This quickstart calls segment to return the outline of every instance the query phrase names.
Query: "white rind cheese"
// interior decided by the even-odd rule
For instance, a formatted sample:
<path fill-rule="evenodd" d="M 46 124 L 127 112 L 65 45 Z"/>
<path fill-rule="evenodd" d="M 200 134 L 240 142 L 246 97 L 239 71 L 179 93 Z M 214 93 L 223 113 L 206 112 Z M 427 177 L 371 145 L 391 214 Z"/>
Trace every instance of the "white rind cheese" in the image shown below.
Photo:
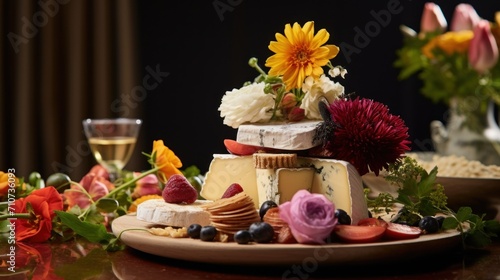
<path fill-rule="evenodd" d="M 243 124 L 238 127 L 237 137 L 236 141 L 243 144 L 277 149 L 294 150 L 304 150 L 316 146 L 313 142 L 316 127 L 322 121 L 315 121 L 307 120 L 307 121 L 288 123 L 284 124 L 280 122 L 275 124 L 271 123 L 267 124 Z"/>
<path fill-rule="evenodd" d="M 359 220 L 368 217 L 368 211 L 364 195 L 361 177 L 354 167 L 347 162 L 333 159 L 323 159 L 303 157 L 298 157 L 299 169 L 304 170 L 299 172 L 278 170 L 273 174 L 280 174 L 271 188 L 278 192 L 278 199 L 280 203 L 287 201 L 300 189 L 309 189 L 312 193 L 322 193 L 333 202 L 337 208 L 345 210 L 351 217 L 353 224 L 357 224 Z M 260 207 L 259 193 L 257 172 L 254 166 L 252 156 L 214 155 L 209 171 L 206 175 L 201 194 L 205 199 L 214 200 L 219 199 L 231 183 L 239 183 L 247 194 L 253 199 L 256 209 Z M 271 175 L 259 175 L 261 183 L 272 186 L 269 180 L 265 183 L 266 177 Z M 312 173 L 313 178 L 308 186 L 305 185 L 311 180 L 308 176 Z"/>
<path fill-rule="evenodd" d="M 203 226 L 210 224 L 210 217 L 209 213 L 203 210 L 200 206 L 211 201 L 198 200 L 192 204 L 187 205 L 167 203 L 162 199 L 152 199 L 143 202 L 137 206 L 137 219 L 157 224 L 175 227 L 187 227 L 192 224 L 199 224 Z"/>

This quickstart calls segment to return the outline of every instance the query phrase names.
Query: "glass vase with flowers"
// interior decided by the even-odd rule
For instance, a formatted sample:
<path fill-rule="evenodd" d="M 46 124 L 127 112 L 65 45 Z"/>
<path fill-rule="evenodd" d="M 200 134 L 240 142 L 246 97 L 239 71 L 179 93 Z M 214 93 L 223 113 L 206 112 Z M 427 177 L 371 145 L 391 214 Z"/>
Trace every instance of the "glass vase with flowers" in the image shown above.
<path fill-rule="evenodd" d="M 404 36 L 404 46 L 398 50 L 395 66 L 401 69 L 399 79 L 406 79 L 418 73 L 418 76 L 423 83 L 422 94 L 436 103 L 443 102 L 450 108 L 445 115 L 446 125 L 439 121 L 432 121 L 431 126 L 431 136 L 436 150 L 439 154 L 448 155 L 452 154 L 466 157 L 471 160 L 478 160 L 487 164 L 500 164 L 500 130 L 495 119 L 495 107 L 500 104 L 500 64 L 498 64 L 500 35 L 500 13 L 496 13 L 494 22 L 481 18 L 470 4 L 460 4 L 455 7 L 450 27 L 438 4 L 429 2 L 425 4 L 421 20 L 420 31 L 416 32 L 408 26 L 400 26 Z"/>

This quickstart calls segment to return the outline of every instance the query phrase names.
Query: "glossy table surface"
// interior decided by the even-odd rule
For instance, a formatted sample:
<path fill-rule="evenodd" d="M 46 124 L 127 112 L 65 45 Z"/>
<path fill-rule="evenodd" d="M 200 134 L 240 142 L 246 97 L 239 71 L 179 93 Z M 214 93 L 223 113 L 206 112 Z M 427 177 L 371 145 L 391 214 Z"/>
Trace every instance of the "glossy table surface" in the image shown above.
<path fill-rule="evenodd" d="M 460 247 L 438 255 L 431 255 L 425 258 L 411 261 L 404 260 L 400 263 L 388 263 L 383 265 L 363 266 L 318 266 L 314 267 L 299 263 L 285 266 L 231 266 L 189 262 L 155 256 L 127 247 L 123 250 L 115 252 L 106 252 L 98 244 L 90 244 L 82 240 L 59 243 L 23 244 L 16 249 L 16 261 L 18 266 L 15 273 L 8 270 L 7 258 L 8 248 L 2 244 L 1 249 L 0 278 L 15 279 L 168 279 L 229 279 L 233 280 L 244 279 L 362 279 L 366 278 L 375 279 L 500 279 L 500 240 L 496 238 L 492 244 L 482 249 L 470 248 L 464 250 Z"/>

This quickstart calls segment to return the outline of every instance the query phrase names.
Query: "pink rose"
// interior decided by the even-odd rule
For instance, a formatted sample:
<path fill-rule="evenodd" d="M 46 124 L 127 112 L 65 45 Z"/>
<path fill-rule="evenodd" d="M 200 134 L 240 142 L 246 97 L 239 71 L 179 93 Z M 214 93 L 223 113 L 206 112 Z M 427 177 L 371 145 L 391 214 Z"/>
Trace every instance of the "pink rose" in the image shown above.
<path fill-rule="evenodd" d="M 312 194 L 305 190 L 300 190 L 293 196 L 291 201 L 289 202 L 282 203 L 279 207 L 280 218 L 289 224 L 292 234 L 299 243 L 304 243 L 308 244 L 313 243 L 320 244 L 324 244 L 326 239 L 331 233 L 337 223 L 337 219 L 335 216 L 335 205 L 322 194 Z"/>
<path fill-rule="evenodd" d="M 437 4 L 431 2 L 425 3 L 425 4 L 421 20 L 421 27 L 420 31 L 423 33 L 432 32 L 438 31 L 443 32 L 447 29 L 447 22 L 441 9 Z"/>
<path fill-rule="evenodd" d="M 136 185 L 132 194 L 132 198 L 134 199 L 147 195 L 151 195 L 156 194 L 160 195 L 162 192 L 159 186 L 159 182 L 157 176 L 154 174 L 150 174 L 140 179 L 136 182 Z M 141 173 L 137 172 L 134 172 L 134 177 L 138 177 Z"/>
<path fill-rule="evenodd" d="M 462 4 L 457 5 L 454 11 L 450 28 L 451 31 L 473 30 L 476 25 L 478 24 L 481 19 L 473 7 L 469 4 L 462 3 Z"/>
<path fill-rule="evenodd" d="M 471 40 L 469 50 L 468 57 L 471 67 L 481 74 L 490 69 L 498 62 L 498 58 L 499 54 L 498 46 L 493 35 L 491 31 L 490 24 L 487 20 L 481 20 L 474 29 L 474 36 Z"/>

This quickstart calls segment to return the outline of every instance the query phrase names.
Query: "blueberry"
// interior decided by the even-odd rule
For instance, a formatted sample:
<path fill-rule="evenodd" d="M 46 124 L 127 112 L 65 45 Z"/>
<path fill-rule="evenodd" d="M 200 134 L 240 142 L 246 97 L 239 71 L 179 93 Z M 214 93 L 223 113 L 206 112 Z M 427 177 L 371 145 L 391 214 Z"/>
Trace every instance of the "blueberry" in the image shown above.
<path fill-rule="evenodd" d="M 445 217 L 443 216 L 437 216 L 436 219 L 438 221 L 439 227 L 440 228 L 442 227 Z"/>
<path fill-rule="evenodd" d="M 338 223 L 344 225 L 350 225 L 352 221 L 351 222 L 351 217 L 349 216 L 345 210 L 341 209 L 336 209 L 335 212 L 335 217 L 338 219 Z"/>
<path fill-rule="evenodd" d="M 196 239 L 200 238 L 201 225 L 197 224 L 191 224 L 187 229 L 187 233 L 189 237 Z"/>
<path fill-rule="evenodd" d="M 253 240 L 258 243 L 267 243 L 272 241 L 274 237 L 274 230 L 272 226 L 268 223 L 264 222 L 255 222 L 250 225 L 249 230 L 250 233 Z"/>
<path fill-rule="evenodd" d="M 424 216 L 420 221 L 418 225 L 420 229 L 426 232 L 427 233 L 434 233 L 438 231 L 440 227 L 439 228 L 439 223 L 437 219 L 432 216 Z"/>
<path fill-rule="evenodd" d="M 259 214 L 261 219 L 262 220 L 267 211 L 272 208 L 278 206 L 274 201 L 270 200 L 263 202 L 259 210 Z"/>
<path fill-rule="evenodd" d="M 200 231 L 200 239 L 203 241 L 213 241 L 217 233 L 217 229 L 213 226 L 203 226 Z"/>
<path fill-rule="evenodd" d="M 252 239 L 252 237 L 249 231 L 247 230 L 240 230 L 236 232 L 234 236 L 234 241 L 238 243 L 239 244 L 248 244 Z"/>

